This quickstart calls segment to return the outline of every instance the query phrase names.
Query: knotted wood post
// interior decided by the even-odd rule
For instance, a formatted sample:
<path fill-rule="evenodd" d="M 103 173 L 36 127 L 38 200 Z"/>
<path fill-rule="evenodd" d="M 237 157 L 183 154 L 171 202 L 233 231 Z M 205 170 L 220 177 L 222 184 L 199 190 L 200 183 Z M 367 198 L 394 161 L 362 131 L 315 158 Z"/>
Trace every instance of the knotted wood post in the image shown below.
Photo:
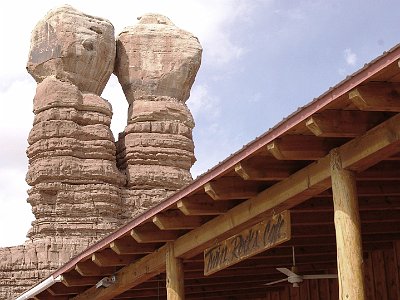
<path fill-rule="evenodd" d="M 184 289 L 184 276 L 182 259 L 176 258 L 174 252 L 174 247 L 173 243 L 169 243 L 167 248 L 166 259 L 166 278 L 167 300 L 185 300 Z"/>
<path fill-rule="evenodd" d="M 337 149 L 331 150 L 331 173 L 333 197 L 334 209 L 334 220 L 336 235 L 339 290 L 340 300 L 350 299 L 359 300 L 365 299 L 362 243 L 358 202 L 355 175 L 352 171 L 343 169 L 342 166 L 340 154 Z"/>

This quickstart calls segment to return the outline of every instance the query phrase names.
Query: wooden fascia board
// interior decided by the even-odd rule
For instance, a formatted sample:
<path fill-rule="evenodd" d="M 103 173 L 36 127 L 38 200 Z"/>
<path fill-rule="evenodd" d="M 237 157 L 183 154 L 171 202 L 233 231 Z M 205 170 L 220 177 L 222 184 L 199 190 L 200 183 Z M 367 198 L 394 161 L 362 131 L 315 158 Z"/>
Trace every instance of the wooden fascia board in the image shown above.
<path fill-rule="evenodd" d="M 182 236 L 173 242 L 175 257 L 190 258 L 206 249 L 211 243 L 234 233 L 257 221 L 267 214 L 273 214 L 275 209 L 279 210 L 287 209 L 331 187 L 330 172 L 330 153 L 328 155 L 300 170 L 288 178 L 263 191 L 256 196 L 234 207 L 225 214 L 215 218 Z M 359 137 L 337 148 L 342 158 L 342 164 L 344 168 L 362 170 L 393 154 L 400 150 L 400 113 L 393 117 Z M 116 282 L 109 287 L 97 289 L 93 287 L 72 299 L 78 300 L 89 299 L 110 299 L 160 273 L 165 271 L 166 261 L 166 245 L 146 256 L 140 260 L 123 268 L 116 273 Z"/>

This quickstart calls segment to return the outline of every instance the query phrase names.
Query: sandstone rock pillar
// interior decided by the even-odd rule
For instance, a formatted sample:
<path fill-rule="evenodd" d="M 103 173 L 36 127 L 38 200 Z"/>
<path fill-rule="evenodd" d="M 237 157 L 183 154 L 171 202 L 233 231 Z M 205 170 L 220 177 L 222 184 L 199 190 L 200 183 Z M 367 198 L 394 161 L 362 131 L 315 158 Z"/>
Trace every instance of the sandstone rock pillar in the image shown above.
<path fill-rule="evenodd" d="M 50 11 L 36 26 L 33 31 L 27 71 L 34 77 L 38 84 L 34 101 L 34 124 L 28 138 L 29 146 L 27 152 L 30 164 L 26 179 L 30 187 L 28 200 L 36 218 L 28 235 L 30 239 L 22 246 L 0 248 L 0 299 L 13 299 L 20 293 L 47 276 L 55 269 L 104 235 L 114 230 L 124 222 L 121 203 L 120 190 L 125 184 L 125 178 L 116 167 L 116 150 L 113 136 L 109 127 L 112 114 L 111 105 L 100 96 L 113 70 L 115 55 L 115 43 L 113 26 L 109 21 L 84 14 L 67 5 Z"/>
<path fill-rule="evenodd" d="M 114 139 L 110 127 L 112 112 L 111 105 L 99 96 L 112 73 L 115 55 L 114 31 L 112 24 L 106 20 L 89 16 L 78 11 L 69 6 L 64 6 L 50 12 L 33 30 L 29 59 L 27 67 L 28 71 L 37 81 L 38 85 L 34 101 L 34 125 L 28 137 L 29 147 L 27 151 L 30 164 L 26 180 L 31 187 L 28 201 L 32 206 L 36 219 L 29 234 L 30 239 L 52 236 L 94 240 L 114 230 L 121 222 L 121 208 L 120 187 L 125 184 L 125 178 L 116 167 Z"/>
<path fill-rule="evenodd" d="M 117 159 L 119 167 L 126 172 L 128 183 L 123 197 L 127 206 L 126 211 L 133 215 L 137 214 L 159 202 L 191 181 L 190 168 L 195 161 L 192 134 L 194 123 L 193 118 L 185 103 L 189 96 L 191 88 L 200 65 L 202 49 L 196 37 L 189 33 L 176 27 L 167 17 L 155 14 L 146 14 L 140 18 L 136 26 L 125 28 L 117 39 L 117 55 L 114 73 L 118 78 L 129 104 L 128 123 L 117 144 Z"/>

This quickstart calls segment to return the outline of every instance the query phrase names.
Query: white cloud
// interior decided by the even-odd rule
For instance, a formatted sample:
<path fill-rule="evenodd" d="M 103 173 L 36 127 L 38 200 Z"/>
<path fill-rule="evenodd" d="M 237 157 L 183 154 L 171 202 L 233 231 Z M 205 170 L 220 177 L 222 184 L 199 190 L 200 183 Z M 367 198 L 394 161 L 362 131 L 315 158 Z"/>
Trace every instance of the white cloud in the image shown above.
<path fill-rule="evenodd" d="M 355 65 L 357 61 L 357 57 L 356 53 L 355 53 L 349 48 L 348 48 L 344 50 L 344 55 L 346 63 L 350 66 L 354 66 Z"/>
<path fill-rule="evenodd" d="M 28 186 L 24 181 L 26 170 L 19 168 L 2 168 L 0 170 L 0 202 L 1 206 L 0 213 L 0 223 L 2 230 L 0 236 L 0 247 L 20 244 L 24 241 L 32 220 L 34 219 L 30 206 L 26 203 Z"/>
<path fill-rule="evenodd" d="M 219 116 L 220 112 L 220 100 L 216 95 L 211 95 L 207 85 L 198 84 L 194 86 L 187 104 L 193 115 L 195 120 L 201 118 L 199 117 L 203 117 L 209 120 L 214 120 Z"/>

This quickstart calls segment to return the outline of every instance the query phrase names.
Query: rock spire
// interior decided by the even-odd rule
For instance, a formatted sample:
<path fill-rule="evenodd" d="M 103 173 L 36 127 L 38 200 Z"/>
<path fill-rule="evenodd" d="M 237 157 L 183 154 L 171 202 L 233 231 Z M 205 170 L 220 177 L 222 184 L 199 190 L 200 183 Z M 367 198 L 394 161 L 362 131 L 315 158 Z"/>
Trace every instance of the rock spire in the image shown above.
<path fill-rule="evenodd" d="M 29 136 L 27 153 L 29 164 L 26 180 L 31 187 L 27 195 L 35 217 L 28 235 L 29 240 L 22 245 L 14 247 L 0 248 L 0 299 L 14 298 L 103 236 L 113 231 L 133 217 L 159 202 L 191 181 L 190 168 L 195 161 L 192 134 L 194 120 L 185 103 L 200 65 L 202 49 L 197 39 L 191 34 L 177 27 L 166 17 L 154 14 L 148 14 L 141 17 L 137 25 L 124 29 L 115 42 L 113 25 L 105 19 L 89 16 L 67 5 L 50 11 L 33 29 L 27 69 L 38 84 L 33 101 L 34 122 Z M 111 104 L 100 96 L 113 70 L 118 77 L 129 105 L 127 126 L 116 144 L 110 128 L 112 113 Z"/>
<path fill-rule="evenodd" d="M 139 18 L 138 25 L 125 28 L 119 35 L 117 39 L 117 54 L 114 72 L 117 76 L 122 87 L 129 105 L 127 125 L 117 144 L 117 155 L 119 167 L 125 170 L 128 182 L 123 197 L 127 205 L 136 207 L 134 214 L 153 205 L 190 182 L 192 178 L 189 171 L 195 161 L 192 134 L 194 123 L 193 118 L 185 103 L 189 96 L 191 88 L 200 65 L 202 49 L 197 39 L 192 34 L 177 27 L 166 17 L 158 14 L 147 14 Z"/>

